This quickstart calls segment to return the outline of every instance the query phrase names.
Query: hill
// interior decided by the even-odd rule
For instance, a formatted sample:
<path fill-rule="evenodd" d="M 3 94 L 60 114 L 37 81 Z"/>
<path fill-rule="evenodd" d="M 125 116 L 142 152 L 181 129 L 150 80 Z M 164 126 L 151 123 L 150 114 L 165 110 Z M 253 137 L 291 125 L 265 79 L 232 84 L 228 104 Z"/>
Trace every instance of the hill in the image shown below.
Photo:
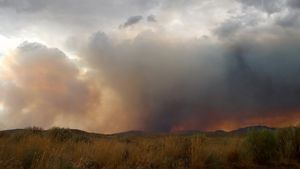
<path fill-rule="evenodd" d="M 116 137 L 143 137 L 171 135 L 176 136 L 176 135 L 181 136 L 205 135 L 208 136 L 228 136 L 245 135 L 250 131 L 271 130 L 275 130 L 275 128 L 273 128 L 265 126 L 249 126 L 247 127 L 241 128 L 227 132 L 222 130 L 211 131 L 189 130 L 185 131 L 169 132 L 149 132 L 136 130 L 117 133 L 111 134 L 103 134 L 87 132 L 82 130 L 77 129 L 59 128 L 54 128 L 46 130 L 44 130 L 40 128 L 35 127 L 31 128 L 19 129 L 15 129 L 0 131 L 0 136 L 7 135 L 24 135 L 32 133 L 35 133 L 40 134 L 46 136 L 52 135 L 56 132 L 60 132 L 61 135 L 71 135 L 74 137 L 88 137 L 93 138 Z"/>
<path fill-rule="evenodd" d="M 289 128 L 275 129 L 264 126 L 251 126 L 228 132 L 220 130 L 212 132 L 192 131 L 184 131 L 169 133 L 158 133 L 139 131 L 131 131 L 107 135 L 87 132 L 75 129 L 54 128 L 47 130 L 43 130 L 40 128 L 32 128 L 8 130 L 0 132 L 0 169 L 105 169 L 129 169 L 133 168 L 146 169 L 199 169 L 203 168 L 212 169 L 230 169 L 234 168 L 238 169 L 242 168 L 249 169 L 255 168 L 262 169 L 266 169 L 270 168 L 275 169 L 300 169 L 300 128 Z"/>

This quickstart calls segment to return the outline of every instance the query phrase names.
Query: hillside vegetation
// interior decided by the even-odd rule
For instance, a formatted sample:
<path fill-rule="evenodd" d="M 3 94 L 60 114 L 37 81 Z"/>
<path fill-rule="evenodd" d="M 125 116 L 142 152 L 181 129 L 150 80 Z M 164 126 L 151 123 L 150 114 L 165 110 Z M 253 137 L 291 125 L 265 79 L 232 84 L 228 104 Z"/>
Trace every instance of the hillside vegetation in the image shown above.
<path fill-rule="evenodd" d="M 268 129 L 251 130 L 244 134 L 224 134 L 218 135 L 198 133 L 196 132 L 188 134 L 127 134 L 105 135 L 87 133 L 79 130 L 75 130 L 59 128 L 55 128 L 48 130 L 43 130 L 39 128 L 29 128 L 17 130 L 5 131 L 0 132 L 0 169 L 190 169 L 254 169 L 252 168 L 265 169 L 272 168 L 279 169 L 288 168 L 286 169 L 300 168 L 300 128 Z"/>

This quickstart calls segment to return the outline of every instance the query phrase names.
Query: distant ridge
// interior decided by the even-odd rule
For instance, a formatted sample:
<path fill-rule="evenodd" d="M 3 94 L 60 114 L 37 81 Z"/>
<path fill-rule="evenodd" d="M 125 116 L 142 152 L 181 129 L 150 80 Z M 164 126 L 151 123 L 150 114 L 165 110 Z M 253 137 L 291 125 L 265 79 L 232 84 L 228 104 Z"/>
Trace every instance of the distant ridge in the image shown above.
<path fill-rule="evenodd" d="M 241 135 L 246 134 L 250 131 L 255 130 L 273 130 L 276 128 L 272 128 L 267 126 L 260 125 L 256 125 L 258 126 L 251 126 L 245 127 L 230 131 L 219 130 L 213 131 L 206 131 L 194 130 L 180 131 L 172 132 L 172 134 L 177 135 L 186 135 L 186 136 L 190 135 L 203 134 L 209 136 L 218 136 L 235 135 Z"/>
<path fill-rule="evenodd" d="M 277 128 L 274 128 L 266 126 L 260 125 L 256 125 L 258 126 L 250 126 L 242 128 L 241 128 L 234 130 L 230 131 L 229 133 L 238 135 L 245 134 L 250 131 L 255 130 L 274 130 Z"/>
<path fill-rule="evenodd" d="M 66 131 L 75 135 L 79 135 L 83 136 L 96 138 L 111 137 L 138 137 L 168 135 L 190 136 L 195 135 L 217 136 L 238 135 L 242 135 L 246 134 L 250 131 L 255 130 L 274 130 L 275 128 L 259 125 L 257 126 L 251 126 L 245 127 L 230 131 L 229 132 L 221 130 L 211 131 L 189 130 L 184 131 L 168 132 L 150 132 L 138 130 L 135 130 L 117 133 L 111 134 L 103 134 L 87 132 L 82 130 L 76 129 L 72 129 L 56 128 L 58 129 Z M 4 135 L 27 134 L 25 133 L 34 132 L 39 132 L 45 135 L 50 134 L 48 133 L 52 130 L 51 129 L 45 130 L 38 130 L 27 128 L 23 129 L 16 129 L 6 130 L 0 131 L 0 137 Z"/>
<path fill-rule="evenodd" d="M 121 136 L 125 137 L 136 136 L 143 136 L 151 134 L 149 133 L 144 131 L 138 130 L 130 130 L 132 131 L 121 132 L 112 134 L 108 134 L 108 136 Z"/>

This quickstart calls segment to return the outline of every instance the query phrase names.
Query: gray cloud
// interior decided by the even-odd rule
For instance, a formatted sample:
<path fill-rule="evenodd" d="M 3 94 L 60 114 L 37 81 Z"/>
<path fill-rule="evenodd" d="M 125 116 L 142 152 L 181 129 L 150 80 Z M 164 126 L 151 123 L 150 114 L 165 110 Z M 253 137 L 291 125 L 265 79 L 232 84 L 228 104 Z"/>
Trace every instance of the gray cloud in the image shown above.
<path fill-rule="evenodd" d="M 300 1 L 296 0 L 287 0 L 287 4 L 292 8 L 300 8 Z"/>
<path fill-rule="evenodd" d="M 287 0 L 286 2 L 287 8 L 288 10 L 284 13 L 276 18 L 275 23 L 285 28 L 299 28 L 300 24 L 300 2 L 296 0 Z"/>
<path fill-rule="evenodd" d="M 251 34 L 254 32 L 260 33 L 261 32 L 274 32 L 278 31 L 283 28 L 292 29 L 296 31 L 300 24 L 300 13 L 297 9 L 297 3 L 292 0 L 282 1 L 276 0 L 272 1 L 258 0 L 238 0 L 247 10 L 242 10 L 242 12 L 231 16 L 220 24 L 214 29 L 213 33 L 220 38 L 234 39 L 237 37 Z M 254 8 L 260 11 L 270 14 L 276 13 L 276 15 L 270 16 L 265 16 L 258 12 L 254 10 L 248 10 L 248 8 Z M 278 28 L 279 25 L 282 28 Z"/>
<path fill-rule="evenodd" d="M 125 23 L 121 25 L 123 26 L 120 27 L 126 28 L 139 23 L 143 18 L 144 17 L 139 15 L 137 16 L 133 16 L 129 17 Z"/>
<path fill-rule="evenodd" d="M 88 2 L 84 2 L 81 0 L 46 0 L 42 1 L 36 0 L 0 0 L 0 8 L 7 8 L 21 12 L 30 12 L 28 13 L 45 10 L 49 10 L 52 12 L 67 13 L 71 13 L 76 14 L 76 12 L 81 12 L 85 11 L 89 14 L 97 12 L 104 12 L 108 15 L 114 15 L 113 12 L 118 12 L 114 10 L 116 10 L 120 13 L 124 13 L 124 10 L 120 10 L 121 7 L 133 9 L 143 10 L 150 9 L 158 5 L 158 1 L 154 0 L 145 1 L 133 0 L 127 0 L 123 1 L 117 0 L 110 1 L 100 0 L 88 0 Z M 104 11 L 97 11 L 101 9 Z M 67 6 L 68 8 L 64 8 Z"/>
<path fill-rule="evenodd" d="M 232 19 L 234 20 L 229 20 L 221 24 L 215 31 L 216 35 L 220 37 L 229 37 L 236 33 L 243 27 L 242 23 L 238 20 Z"/>
<path fill-rule="evenodd" d="M 0 0 L 0 16 L 1 24 L 0 33 L 8 36 L 22 33 L 22 30 L 27 30 L 28 33 L 33 29 L 32 26 L 40 28 L 37 30 L 46 31 L 53 34 L 58 33 L 63 35 L 72 33 L 77 34 L 84 32 L 94 32 L 100 27 L 107 30 L 118 27 L 119 23 L 125 19 L 124 16 L 133 16 L 137 13 L 144 14 L 158 5 L 160 1 L 154 0 L 145 1 L 133 0 L 127 0 L 123 1 L 117 0 L 108 1 L 104 0 L 90 0 L 86 1 L 78 0 L 45 0 L 41 1 L 37 0 Z"/>
<path fill-rule="evenodd" d="M 252 29 L 258 27 L 261 20 L 259 17 L 259 16 L 252 14 L 245 14 L 247 15 L 242 15 L 231 17 L 219 25 L 214 31 L 215 35 L 216 35 L 220 38 L 234 38 L 240 33 L 242 34 L 250 29 Z"/>
<path fill-rule="evenodd" d="M 11 8 L 18 12 L 23 13 L 21 12 L 27 13 L 25 12 L 33 13 L 41 10 L 45 8 L 47 3 L 47 1 L 31 0 L 1 0 L 0 3 L 0 7 L 3 8 Z"/>
<path fill-rule="evenodd" d="M 150 22 L 157 22 L 157 21 L 154 15 L 150 15 L 148 16 L 147 17 L 147 21 Z"/>
<path fill-rule="evenodd" d="M 264 11 L 270 14 L 272 14 L 281 11 L 285 4 L 284 5 L 284 1 L 280 0 L 271 0 L 273 1 L 267 0 L 237 0 L 241 3 L 247 8 L 248 7 L 253 7 L 259 10 Z"/>
<path fill-rule="evenodd" d="M 300 11 L 294 10 L 289 11 L 288 13 L 277 18 L 276 23 L 281 26 L 284 27 L 293 27 L 297 28 L 298 27 L 299 29 L 300 23 Z"/>

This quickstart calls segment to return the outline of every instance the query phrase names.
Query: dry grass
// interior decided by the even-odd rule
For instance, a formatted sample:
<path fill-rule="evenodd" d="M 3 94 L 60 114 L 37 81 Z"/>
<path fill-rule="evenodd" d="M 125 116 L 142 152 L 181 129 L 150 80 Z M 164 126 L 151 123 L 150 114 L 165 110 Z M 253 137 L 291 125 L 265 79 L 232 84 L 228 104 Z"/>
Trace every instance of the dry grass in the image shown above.
<path fill-rule="evenodd" d="M 206 168 L 204 169 L 259 168 L 290 168 L 299 168 L 299 136 L 297 133 L 299 129 L 289 129 L 276 132 L 270 131 L 275 134 L 278 142 L 275 148 L 276 152 L 280 154 L 277 158 L 268 157 L 271 163 L 265 164 L 256 163 L 256 161 L 260 154 L 256 154 L 251 151 L 251 146 L 264 145 L 260 143 L 265 141 L 264 133 L 259 132 L 255 132 L 246 137 L 229 136 L 219 137 L 207 137 L 203 135 L 185 136 L 168 135 L 162 136 L 137 137 L 133 136 L 127 137 L 111 137 L 89 138 L 79 139 L 71 134 L 65 134 L 63 130 L 57 129 L 57 132 L 63 131 L 62 139 L 57 139 L 57 134 L 43 134 L 43 131 L 31 131 L 24 134 L 13 134 L 0 136 L 0 168 L 3 169 L 103 169 L 166 169 L 185 169 L 190 168 L 197 169 Z M 259 151 L 263 147 L 258 147 Z"/>

